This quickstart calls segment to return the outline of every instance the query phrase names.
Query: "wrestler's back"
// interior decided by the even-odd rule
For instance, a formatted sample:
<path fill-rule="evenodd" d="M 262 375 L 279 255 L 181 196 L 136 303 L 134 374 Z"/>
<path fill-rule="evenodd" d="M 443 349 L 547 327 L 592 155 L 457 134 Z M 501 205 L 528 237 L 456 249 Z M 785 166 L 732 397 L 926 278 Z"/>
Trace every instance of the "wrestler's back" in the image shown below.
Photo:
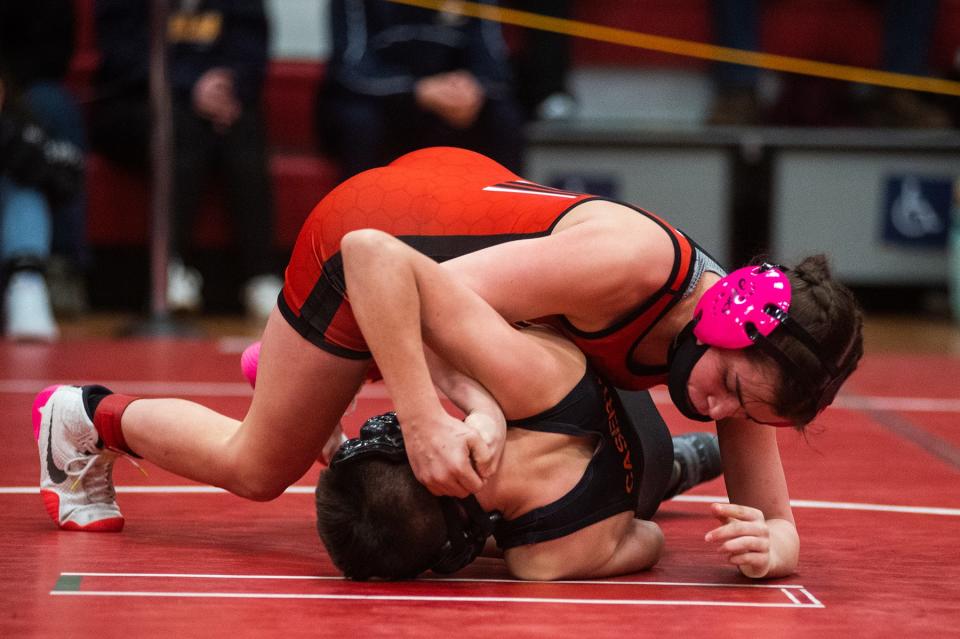
<path fill-rule="evenodd" d="M 469 240 L 461 248 L 455 238 L 469 236 L 484 244 L 497 243 L 511 238 L 488 242 L 481 237 L 510 235 L 525 236 L 548 231 L 563 213 L 592 196 L 567 192 L 540 186 L 523 180 L 494 161 L 479 154 L 461 149 L 440 147 L 421 150 L 402 156 L 388 166 L 370 170 L 351 178 L 336 188 L 317 205 L 305 226 L 321 240 L 324 261 L 339 249 L 339 240 L 349 231 L 361 228 L 378 228 L 399 237 L 423 238 L 441 236 L 446 239 L 431 246 L 434 250 L 423 251 L 437 259 L 453 257 L 474 248 Z"/>

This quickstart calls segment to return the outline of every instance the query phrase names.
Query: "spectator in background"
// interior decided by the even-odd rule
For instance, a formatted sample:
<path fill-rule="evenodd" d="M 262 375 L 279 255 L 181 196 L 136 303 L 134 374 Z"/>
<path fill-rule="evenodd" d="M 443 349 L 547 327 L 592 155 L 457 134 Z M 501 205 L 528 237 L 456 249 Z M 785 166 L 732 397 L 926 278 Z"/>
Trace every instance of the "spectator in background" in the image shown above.
<path fill-rule="evenodd" d="M 554 120 L 574 117 L 579 109 L 568 83 L 571 60 L 571 40 L 569 36 L 539 29 L 522 29 L 522 40 L 514 57 L 517 97 L 528 119 Z M 509 4 L 512 8 L 554 18 L 571 19 L 572 0 L 510 0 Z"/>
<path fill-rule="evenodd" d="M 833 121 L 831 113 L 843 110 L 832 106 L 828 97 L 804 79 L 799 90 L 787 89 L 785 103 L 772 118 L 782 123 L 807 125 L 846 124 L 891 127 L 934 128 L 951 126 L 947 113 L 919 93 L 881 89 L 856 85 L 846 101 L 852 104 L 849 114 L 841 121 Z M 917 75 L 929 75 L 928 60 L 939 4 L 938 0 L 866 0 L 883 11 L 883 27 L 881 68 L 887 71 Z M 716 95 L 708 120 L 714 124 L 757 124 L 765 120 L 757 93 L 759 69 L 739 65 L 717 64 L 714 68 Z M 712 9 L 717 43 L 723 46 L 754 51 L 760 51 L 761 16 L 762 8 L 760 0 L 713 0 Z M 811 82 L 823 84 L 819 79 Z"/>
<path fill-rule="evenodd" d="M 883 5 L 884 31 L 882 57 L 882 69 L 898 73 L 924 76 L 931 74 L 928 63 L 940 0 L 887 0 L 880 2 L 874 0 L 873 4 Z M 866 92 L 867 102 L 863 111 L 865 123 L 872 126 L 931 128 L 945 128 L 951 125 L 949 115 L 921 93 L 901 90 L 875 90 L 871 87 Z"/>
<path fill-rule="evenodd" d="M 5 61 L 12 87 L 20 96 L 23 105 L 33 120 L 50 139 L 64 142 L 84 152 L 86 148 L 86 132 L 79 104 L 64 83 L 75 48 L 75 27 L 74 4 L 72 0 L 34 0 L 30 2 L 0 2 L 0 59 Z M 59 312 L 79 313 L 86 309 L 84 273 L 89 264 L 90 254 L 86 231 L 86 192 L 81 178 L 73 195 L 52 203 L 52 255 L 48 267 L 53 304 Z"/>
<path fill-rule="evenodd" d="M 525 145 L 522 114 L 512 92 L 508 57 L 499 24 L 447 13 L 394 4 L 383 0 L 330 0 L 330 14 L 333 48 L 328 65 L 327 78 L 318 97 L 317 116 L 321 145 L 340 160 L 345 178 L 375 166 L 382 166 L 403 153 L 428 146 L 457 146 L 484 153 L 516 172 L 521 172 Z"/>
<path fill-rule="evenodd" d="M 281 286 L 280 278 L 272 271 L 271 254 L 273 216 L 272 194 L 267 161 L 265 130 L 260 104 L 268 51 L 268 23 L 262 0 L 181 0 L 172 4 L 166 30 L 174 123 L 174 183 L 171 260 L 168 276 L 168 302 L 173 310 L 196 310 L 201 304 L 202 279 L 196 269 L 186 267 L 193 223 L 210 170 L 217 169 L 223 179 L 225 196 L 248 278 L 243 295 L 249 315 L 264 320 L 274 305 Z M 96 0 L 96 28 L 101 60 L 95 79 L 97 98 L 91 121 L 91 136 L 94 146 L 107 157 L 125 166 L 147 167 L 151 124 L 148 90 L 149 42 L 149 4 L 144 0 Z"/>
<path fill-rule="evenodd" d="M 30 118 L 16 94 L 15 85 L 4 78 L 10 76 L 0 67 L 0 261 L 3 278 L 3 335 L 9 339 L 52 341 L 59 335 L 51 307 L 49 294 L 44 274 L 50 254 L 52 226 L 50 208 L 76 197 L 82 178 L 83 155 L 80 149 L 64 141 L 51 140 Z"/>
<path fill-rule="evenodd" d="M 715 91 L 714 103 L 708 117 L 710 124 L 725 125 L 741 125 L 758 124 L 760 120 L 760 111 L 757 92 L 759 69 L 742 65 L 716 63 L 712 68 Z M 761 15 L 760 0 L 713 0 L 711 7 L 716 42 L 721 46 L 752 51 L 760 51 Z"/>

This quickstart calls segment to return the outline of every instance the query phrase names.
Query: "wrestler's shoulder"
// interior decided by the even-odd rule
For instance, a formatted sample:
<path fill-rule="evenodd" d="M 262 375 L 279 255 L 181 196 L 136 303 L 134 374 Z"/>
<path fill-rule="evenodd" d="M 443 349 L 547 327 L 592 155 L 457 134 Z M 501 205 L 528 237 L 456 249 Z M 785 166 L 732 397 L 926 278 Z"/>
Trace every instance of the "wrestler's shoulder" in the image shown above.
<path fill-rule="evenodd" d="M 597 198 L 584 201 L 578 204 L 567 213 L 556 225 L 555 231 L 561 231 L 586 223 L 592 228 L 608 230 L 616 234 L 630 234 L 634 231 L 646 233 L 661 225 L 657 217 L 643 210 L 628 204 L 608 199 Z"/>

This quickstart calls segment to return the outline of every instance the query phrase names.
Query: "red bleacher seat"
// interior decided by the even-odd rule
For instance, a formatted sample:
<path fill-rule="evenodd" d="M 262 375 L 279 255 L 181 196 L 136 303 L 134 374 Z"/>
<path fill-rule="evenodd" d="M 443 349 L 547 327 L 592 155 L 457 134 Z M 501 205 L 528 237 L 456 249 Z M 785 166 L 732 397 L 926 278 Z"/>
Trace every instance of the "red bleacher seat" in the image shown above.
<path fill-rule="evenodd" d="M 765 52 L 849 65 L 876 67 L 879 62 L 882 37 L 882 3 L 868 0 L 763 0 L 761 50 Z M 573 18 L 589 23 L 648 34 L 701 42 L 713 42 L 710 0 L 646 0 L 631 2 L 619 0 L 575 1 Z M 657 66 L 706 68 L 707 61 L 584 39 L 574 40 L 574 64 L 582 66 Z M 942 71 L 950 69 L 960 43 L 960 0 L 941 0 L 930 59 L 933 68 Z"/>
<path fill-rule="evenodd" d="M 88 231 L 90 242 L 95 246 L 125 246 L 146 244 L 150 219 L 150 192 L 147 180 L 94 154 L 89 158 L 88 169 L 89 200 Z M 275 223 L 274 246 L 280 249 L 290 249 L 304 220 L 318 200 L 336 184 L 339 169 L 334 163 L 320 156 L 302 153 L 297 154 L 279 153 L 270 158 L 270 173 L 273 181 L 275 200 Z M 196 220 L 195 236 L 200 247 L 225 247 L 229 234 L 228 221 L 217 189 L 213 189 L 203 203 Z"/>

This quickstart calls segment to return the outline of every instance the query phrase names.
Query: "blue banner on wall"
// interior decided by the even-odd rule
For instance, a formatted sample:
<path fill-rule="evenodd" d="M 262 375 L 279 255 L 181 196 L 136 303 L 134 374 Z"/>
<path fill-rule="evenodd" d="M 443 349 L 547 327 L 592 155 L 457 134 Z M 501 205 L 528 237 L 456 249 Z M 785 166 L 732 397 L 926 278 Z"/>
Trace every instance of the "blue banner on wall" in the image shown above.
<path fill-rule="evenodd" d="M 953 190 L 953 178 L 910 175 L 897 175 L 886 178 L 883 214 L 883 241 L 905 247 L 942 249 L 946 247 L 950 221 Z"/>

